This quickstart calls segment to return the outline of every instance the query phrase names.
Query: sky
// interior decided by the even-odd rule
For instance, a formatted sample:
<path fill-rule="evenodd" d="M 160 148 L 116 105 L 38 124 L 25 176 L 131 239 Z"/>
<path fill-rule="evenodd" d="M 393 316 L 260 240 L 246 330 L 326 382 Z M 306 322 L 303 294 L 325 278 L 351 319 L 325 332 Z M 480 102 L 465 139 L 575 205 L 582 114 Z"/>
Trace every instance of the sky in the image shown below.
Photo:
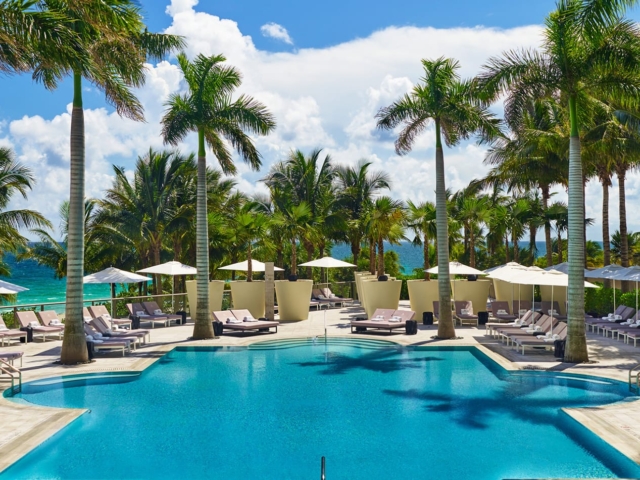
<path fill-rule="evenodd" d="M 148 30 L 183 35 L 187 42 L 187 56 L 221 54 L 243 73 L 243 84 L 238 92 L 250 95 L 264 103 L 276 117 L 278 127 L 271 135 L 254 139 L 264 159 L 261 172 L 255 172 L 238 162 L 237 188 L 249 194 L 267 191 L 260 181 L 273 163 L 284 159 L 293 148 L 307 152 L 319 147 L 338 164 L 354 164 L 364 157 L 391 175 L 393 182 L 391 195 L 402 200 L 434 200 L 434 137 L 432 127 L 419 137 L 411 153 L 400 158 L 394 153 L 393 135 L 375 130 L 375 113 L 411 89 L 421 76 L 421 58 L 453 57 L 460 61 L 464 78 L 477 74 L 486 59 L 513 48 L 533 48 L 539 45 L 544 16 L 553 9 L 555 1 L 491 0 L 408 0 L 392 2 L 355 0 L 308 2 L 289 0 L 215 2 L 208 0 L 140 0 Z M 69 196 L 69 143 L 71 82 L 65 80 L 55 92 L 47 91 L 28 76 L 0 76 L 0 145 L 13 147 L 20 161 L 34 170 L 37 184 L 26 201 L 16 198 L 11 207 L 38 209 L 57 226 L 59 204 Z M 145 108 L 146 122 L 136 123 L 119 117 L 104 101 L 102 94 L 87 82 L 84 86 L 87 173 L 86 195 L 100 198 L 111 184 L 113 164 L 132 170 L 137 158 L 151 148 L 163 149 L 159 123 L 169 94 L 185 89 L 174 57 L 161 62 L 148 65 L 146 85 L 135 92 Z M 470 142 L 445 150 L 446 186 L 456 191 L 487 172 L 483 161 L 486 147 Z M 587 216 L 596 220 L 588 232 L 589 239 L 600 240 L 601 188 L 595 181 L 587 185 Z M 640 211 L 632 207 L 639 197 L 640 175 L 632 172 L 626 182 L 629 230 L 640 230 Z M 615 181 L 611 196 L 610 219 L 612 232 L 618 228 L 617 185 Z M 183 152 L 195 151 L 195 135 L 190 135 L 180 147 Z M 553 200 L 566 200 L 566 193 L 559 189 Z M 630 12 L 635 21 L 640 17 L 637 12 Z M 210 154 L 208 161 L 215 167 L 215 161 Z"/>

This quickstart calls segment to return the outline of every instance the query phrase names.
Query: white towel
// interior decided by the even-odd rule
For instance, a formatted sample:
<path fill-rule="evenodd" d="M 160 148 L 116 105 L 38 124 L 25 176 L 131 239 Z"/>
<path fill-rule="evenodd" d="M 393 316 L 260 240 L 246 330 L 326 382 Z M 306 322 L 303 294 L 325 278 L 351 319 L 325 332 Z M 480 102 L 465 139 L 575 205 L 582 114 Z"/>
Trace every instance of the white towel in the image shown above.
<path fill-rule="evenodd" d="M 87 322 L 91 322 L 91 321 L 93 318 L 89 316 L 89 317 L 86 316 L 82 318 L 85 320 L 83 321 Z"/>
<path fill-rule="evenodd" d="M 498 315 L 507 315 L 507 314 L 506 310 L 502 309 L 499 309 L 497 312 Z"/>
<path fill-rule="evenodd" d="M 136 310 L 135 315 L 139 317 L 145 317 L 149 315 L 143 311 L 137 311 Z"/>
<path fill-rule="evenodd" d="M 8 331 L 9 329 L 5 326 L 0 325 L 0 331 Z"/>
<path fill-rule="evenodd" d="M 163 313 L 164 312 L 160 309 L 155 309 L 154 312 L 155 315 L 162 315 Z"/>
<path fill-rule="evenodd" d="M 111 321 L 112 317 L 111 318 L 110 314 L 107 313 L 102 315 L 102 318 L 106 320 Z"/>
<path fill-rule="evenodd" d="M 461 315 L 471 315 L 470 310 L 471 309 L 461 309 Z"/>
<path fill-rule="evenodd" d="M 552 309 L 551 309 L 549 310 L 548 311 L 548 315 L 552 316 L 555 315 L 557 316 L 558 312 L 556 310 Z"/>
<path fill-rule="evenodd" d="M 520 315 L 525 315 L 527 312 L 527 310 L 525 309 L 520 309 L 519 312 Z"/>
<path fill-rule="evenodd" d="M 616 320 L 621 320 L 622 318 L 622 316 L 620 315 L 615 315 L 614 318 Z"/>
<path fill-rule="evenodd" d="M 231 324 L 235 324 L 242 323 L 242 321 L 238 319 L 234 318 L 228 317 L 226 321 L 226 323 Z"/>
<path fill-rule="evenodd" d="M 40 326 L 39 322 L 35 321 L 33 321 L 29 323 L 29 326 L 33 328 L 38 327 Z"/>
<path fill-rule="evenodd" d="M 57 319 L 53 319 L 52 321 L 51 319 L 50 325 L 59 326 L 64 325 Z"/>
<path fill-rule="evenodd" d="M 401 317 L 397 316 L 392 316 L 389 321 L 392 322 L 400 322 L 402 320 Z"/>
<path fill-rule="evenodd" d="M 245 322 L 256 322 L 259 321 L 251 316 L 245 316 L 243 320 Z"/>

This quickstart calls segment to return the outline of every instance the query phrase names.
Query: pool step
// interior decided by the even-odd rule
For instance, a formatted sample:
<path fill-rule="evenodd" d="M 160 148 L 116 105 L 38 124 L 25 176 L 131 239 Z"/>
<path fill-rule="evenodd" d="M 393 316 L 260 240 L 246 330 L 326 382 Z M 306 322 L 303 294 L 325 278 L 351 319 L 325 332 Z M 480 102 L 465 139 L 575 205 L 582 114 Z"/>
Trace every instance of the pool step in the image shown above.
<path fill-rule="evenodd" d="M 325 337 L 316 337 L 314 342 L 314 338 L 303 338 L 276 340 L 270 340 L 249 345 L 247 348 L 253 350 L 269 350 L 293 348 L 304 346 L 342 346 L 359 348 L 364 349 L 375 349 L 397 347 L 395 343 L 386 341 L 378 340 L 356 339 L 328 337 L 325 342 Z"/>

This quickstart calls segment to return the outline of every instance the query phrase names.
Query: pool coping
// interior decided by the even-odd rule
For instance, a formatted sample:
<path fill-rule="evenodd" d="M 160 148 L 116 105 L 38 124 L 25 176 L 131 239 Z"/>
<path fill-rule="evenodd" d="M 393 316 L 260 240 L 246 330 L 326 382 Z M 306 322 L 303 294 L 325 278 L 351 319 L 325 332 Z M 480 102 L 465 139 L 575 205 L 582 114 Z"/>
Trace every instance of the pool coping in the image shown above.
<path fill-rule="evenodd" d="M 11 410 L 18 411 L 30 410 L 45 416 L 43 421 L 35 425 L 30 429 L 14 437 L 10 441 L 0 445 L 0 473 L 16 462 L 88 411 L 87 409 L 60 408 L 18 403 L 4 397 L 4 392 L 11 387 L 0 390 L 0 418 L 11 415 Z M 640 396 L 637 400 L 618 402 L 599 407 L 577 408 L 563 408 L 562 411 L 624 455 L 640 465 L 640 431 L 634 434 L 633 430 L 615 426 L 603 419 L 603 412 L 607 414 L 628 407 L 630 401 L 640 407 Z M 116 373 L 133 372 L 142 373 L 171 351 L 185 347 L 190 349 L 236 347 L 243 348 L 266 340 L 262 337 L 248 337 L 239 344 L 232 345 L 216 344 L 218 345 L 203 344 L 200 340 L 180 344 L 172 343 L 158 345 L 149 350 L 128 368 L 102 368 L 88 371 L 84 369 L 82 373 L 89 375 L 112 372 Z M 475 348 L 498 366 L 508 371 L 537 371 L 520 367 L 498 353 L 479 343 L 463 342 L 452 344 L 447 342 L 446 347 Z M 384 341 L 404 347 L 437 348 L 445 345 L 420 345 L 401 338 L 385 337 Z M 64 375 L 36 375 L 25 382 L 71 376 L 78 374 L 71 371 Z M 338 338 L 371 340 L 372 336 L 352 334 L 350 335 L 329 335 L 329 338 Z M 620 380 L 597 372 L 588 372 L 587 376 L 600 378 L 620 382 Z M 307 339 L 310 337 L 295 335 L 279 339 L 282 340 Z M 570 369 L 563 372 L 572 375 L 585 375 L 585 372 L 575 372 Z"/>

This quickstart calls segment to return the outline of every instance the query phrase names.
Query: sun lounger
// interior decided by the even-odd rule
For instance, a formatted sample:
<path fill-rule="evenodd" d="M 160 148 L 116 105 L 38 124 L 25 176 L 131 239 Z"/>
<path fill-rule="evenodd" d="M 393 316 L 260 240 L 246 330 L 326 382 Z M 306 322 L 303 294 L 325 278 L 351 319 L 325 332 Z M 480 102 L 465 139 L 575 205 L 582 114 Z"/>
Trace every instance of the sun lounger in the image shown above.
<path fill-rule="evenodd" d="M 37 312 L 37 315 L 44 326 L 55 326 L 64 328 L 64 324 L 60 320 L 57 313 L 54 311 L 50 310 L 48 311 L 43 311 Z"/>
<path fill-rule="evenodd" d="M 350 321 L 351 333 L 362 333 L 368 329 L 375 330 L 388 330 L 390 333 L 394 330 L 402 328 L 406 329 L 406 322 L 413 319 L 415 316 L 415 311 L 407 310 L 377 309 L 370 319 L 362 321 Z"/>
<path fill-rule="evenodd" d="M 516 350 L 522 349 L 522 353 L 523 355 L 526 347 L 553 347 L 556 340 L 565 340 L 567 332 L 567 324 L 561 321 L 554 329 L 553 334 L 549 333 L 544 335 L 525 337 L 515 337 L 513 343 Z"/>
<path fill-rule="evenodd" d="M 111 339 L 104 337 L 99 337 L 94 329 L 90 325 L 85 323 L 84 326 L 84 330 L 88 342 L 93 342 L 94 351 L 109 350 L 121 350 L 124 357 L 126 352 L 131 352 L 131 346 L 136 344 L 133 339 Z"/>
<path fill-rule="evenodd" d="M 332 302 L 337 303 L 335 304 L 340 303 L 342 306 L 346 303 L 352 303 L 354 299 L 345 297 L 339 297 L 334 294 L 333 293 L 329 287 L 321 289 L 323 293 L 326 298 L 327 298 Z"/>
<path fill-rule="evenodd" d="M 455 318 L 461 325 L 466 322 L 466 323 L 470 323 L 478 325 L 478 316 L 474 314 L 473 309 L 473 305 L 471 301 L 454 301 L 455 314 Z"/>
<path fill-rule="evenodd" d="M 24 338 L 26 343 L 27 332 L 16 329 L 9 329 L 4 322 L 4 321 L 0 315 L 0 339 L 3 348 L 5 343 L 5 338 L 8 344 L 12 339 L 17 339 Z"/>
<path fill-rule="evenodd" d="M 626 311 L 628 307 L 624 305 L 619 305 L 613 313 L 611 313 L 604 317 L 593 317 L 585 318 L 585 323 L 589 326 L 599 323 L 602 323 L 608 321 L 624 321 L 622 318 L 622 314 Z"/>
<path fill-rule="evenodd" d="M 15 361 L 15 360 L 20 359 L 20 367 L 22 367 L 23 363 L 23 352 L 0 352 L 0 360 L 3 360 L 13 366 Z"/>
<path fill-rule="evenodd" d="M 492 301 L 491 304 L 491 311 L 493 318 L 499 321 L 503 321 L 508 322 L 518 319 L 518 316 L 510 313 L 509 304 L 505 301 Z"/>
<path fill-rule="evenodd" d="M 609 327 L 615 325 L 626 322 L 630 318 L 632 318 L 635 312 L 635 309 L 631 307 L 625 307 L 625 308 L 620 315 L 615 315 L 613 318 L 609 317 L 603 317 L 600 322 L 593 323 L 589 324 L 591 330 L 603 335 L 607 337 L 608 331 L 605 327 Z"/>
<path fill-rule="evenodd" d="M 633 330 L 625 331 L 624 334 L 625 343 L 629 343 L 632 339 L 635 347 L 637 346 L 637 340 L 640 339 L 640 329 L 635 329 Z"/>
<path fill-rule="evenodd" d="M 169 319 L 169 323 L 174 320 L 178 325 L 181 324 L 182 319 L 182 315 L 172 314 L 168 314 L 162 311 L 158 305 L 154 300 L 149 302 L 142 302 L 142 305 L 147 313 L 150 315 L 159 315 L 164 316 Z"/>
<path fill-rule="evenodd" d="M 518 315 L 520 316 L 524 315 L 527 311 L 532 310 L 533 310 L 533 306 L 531 301 L 525 300 L 515 300 L 511 303 L 513 303 L 513 313 Z"/>
<path fill-rule="evenodd" d="M 46 337 L 49 336 L 57 335 L 60 341 L 62 339 L 62 335 L 64 331 L 64 327 L 46 326 L 41 325 L 34 311 L 23 311 L 19 312 L 15 312 L 15 316 L 20 324 L 24 328 L 31 327 L 33 332 L 34 337 L 41 334 L 43 341 L 46 341 Z"/>
<path fill-rule="evenodd" d="M 255 319 L 248 310 L 244 309 L 245 310 L 236 310 L 216 311 L 212 312 L 215 321 L 222 323 L 223 329 L 245 332 L 255 331 L 269 333 L 271 328 L 275 328 L 275 332 L 271 333 L 277 333 L 279 322 L 266 320 Z"/>
<path fill-rule="evenodd" d="M 513 320 L 515 321 L 509 323 L 495 322 L 488 322 L 485 326 L 485 334 L 495 335 L 495 330 L 498 328 L 522 328 L 528 326 L 532 323 L 538 320 L 542 314 L 529 310 L 519 319 Z"/>
<path fill-rule="evenodd" d="M 141 322 L 150 322 L 153 328 L 155 328 L 155 323 L 160 323 L 165 325 L 163 326 L 170 326 L 170 320 L 166 316 L 162 315 L 151 315 L 147 313 L 142 304 L 138 303 L 127 303 L 126 306 L 131 315 L 139 318 Z"/>
<path fill-rule="evenodd" d="M 116 319 L 112 318 L 107 309 L 105 305 L 95 305 L 97 306 L 92 306 L 87 309 L 90 317 L 89 320 L 92 318 L 96 318 L 100 315 L 104 319 L 110 322 L 110 327 L 126 327 L 131 328 L 132 320 L 127 318 L 122 318 Z M 84 314 L 84 308 L 83 310 L 83 316 Z"/>
<path fill-rule="evenodd" d="M 100 333 L 105 337 L 114 338 L 133 338 L 140 343 L 145 343 L 150 340 L 150 331 L 142 329 L 128 330 L 129 329 L 115 330 L 111 329 L 107 320 L 100 316 L 91 320 L 90 324 Z"/>
<path fill-rule="evenodd" d="M 640 320 L 628 320 L 627 322 L 619 323 L 608 325 L 601 325 L 604 330 L 605 336 L 608 336 L 609 330 L 611 333 L 611 337 L 613 338 L 617 336 L 618 340 L 622 336 L 623 336 L 629 331 L 633 332 L 636 331 L 640 331 Z"/>
<path fill-rule="evenodd" d="M 332 300 L 328 299 L 322 291 L 323 290 L 317 289 L 313 289 L 312 292 L 311 301 L 313 302 L 317 302 L 320 304 L 326 304 L 327 306 L 331 306 L 332 304 Z"/>
<path fill-rule="evenodd" d="M 567 317 L 560 314 L 559 305 L 558 301 L 554 301 L 553 304 L 549 301 L 542 301 L 540 308 L 543 314 L 548 315 L 560 320 L 566 320 Z"/>
<path fill-rule="evenodd" d="M 545 335 L 553 329 L 558 322 L 555 318 L 543 314 L 537 322 L 527 328 L 520 329 L 519 331 L 515 331 L 503 333 L 503 339 L 506 340 L 507 345 L 515 342 L 519 338 L 529 338 L 532 336 Z"/>

